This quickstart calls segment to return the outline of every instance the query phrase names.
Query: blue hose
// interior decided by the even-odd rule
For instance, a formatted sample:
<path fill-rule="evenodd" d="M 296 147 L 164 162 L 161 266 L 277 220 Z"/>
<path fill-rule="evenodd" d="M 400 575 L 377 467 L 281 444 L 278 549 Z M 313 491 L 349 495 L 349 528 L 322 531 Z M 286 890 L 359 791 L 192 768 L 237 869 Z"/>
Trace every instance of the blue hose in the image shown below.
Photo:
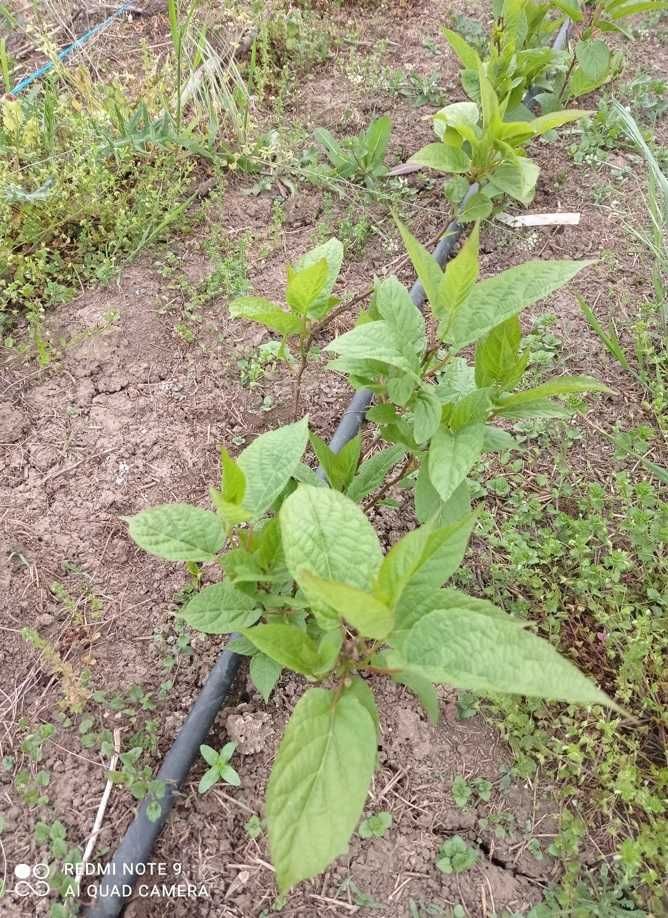
<path fill-rule="evenodd" d="M 127 8 L 131 6 L 132 0 L 125 0 L 125 2 L 102 22 L 90 29 L 60 51 L 57 56 L 58 61 L 63 61 L 77 50 L 85 45 L 96 35 L 107 29 L 117 17 L 121 15 Z M 55 61 L 49 61 L 31 74 L 25 77 L 17 83 L 11 91 L 10 95 L 17 95 L 23 92 L 34 82 L 52 70 L 55 65 Z"/>

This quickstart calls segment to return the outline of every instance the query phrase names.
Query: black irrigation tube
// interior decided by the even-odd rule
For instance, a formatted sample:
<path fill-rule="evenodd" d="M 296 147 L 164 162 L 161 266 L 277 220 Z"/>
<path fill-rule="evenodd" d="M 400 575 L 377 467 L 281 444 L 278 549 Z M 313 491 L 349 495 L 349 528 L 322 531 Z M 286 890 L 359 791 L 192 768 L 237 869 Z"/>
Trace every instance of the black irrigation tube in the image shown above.
<path fill-rule="evenodd" d="M 191 710 L 164 759 L 156 778 L 165 784 L 164 796 L 160 799 L 161 813 L 157 820 L 151 821 L 146 813 L 150 800 L 144 799 L 114 854 L 98 887 L 95 900 L 87 910 L 88 918 L 117 918 L 131 897 L 135 885 L 151 856 L 155 842 L 166 822 L 182 785 L 198 755 L 200 745 L 205 741 L 217 715 L 231 689 L 242 659 L 240 655 L 224 649 L 219 656 Z M 330 442 L 330 447 L 336 454 L 358 433 L 373 396 L 371 390 L 361 389 L 354 394 Z M 441 267 L 450 259 L 466 225 L 451 221 L 432 254 Z M 571 25 L 567 19 L 560 29 L 553 44 L 555 50 L 564 49 Z M 425 302 L 425 291 L 420 281 L 416 281 L 410 292 L 411 300 L 420 308 Z M 465 201 L 478 190 L 478 184 L 470 186 Z M 530 89 L 524 99 L 531 102 L 535 93 Z"/>

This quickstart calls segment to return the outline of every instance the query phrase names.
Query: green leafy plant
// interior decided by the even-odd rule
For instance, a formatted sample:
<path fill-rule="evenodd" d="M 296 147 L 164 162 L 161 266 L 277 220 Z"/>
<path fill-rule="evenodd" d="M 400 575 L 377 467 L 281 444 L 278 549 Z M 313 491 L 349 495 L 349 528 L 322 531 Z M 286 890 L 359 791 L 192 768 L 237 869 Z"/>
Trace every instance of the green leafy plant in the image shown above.
<path fill-rule="evenodd" d="M 555 111 L 535 118 L 521 114 L 519 120 L 514 120 L 509 106 L 512 96 L 499 97 L 480 62 L 477 73 L 479 105 L 474 101 L 452 103 L 439 111 L 434 117 L 434 129 L 439 141 L 428 144 L 411 157 L 410 162 L 452 175 L 464 176 L 468 183 L 478 183 L 479 189 L 457 214 L 461 221 L 472 221 L 488 217 L 492 210 L 493 200 L 504 193 L 526 205 L 533 199 L 539 168 L 525 153 L 524 148 L 528 141 L 585 116 L 588 112 L 576 110 Z"/>
<path fill-rule="evenodd" d="M 549 108 L 563 99 L 572 99 L 590 93 L 619 74 L 623 67 L 623 55 L 619 51 L 611 50 L 603 36 L 612 33 L 618 33 L 629 39 L 634 38 L 621 22 L 641 12 L 657 12 L 668 8 L 666 0 L 601 0 L 593 5 L 581 0 L 552 0 L 552 5 L 566 14 L 574 24 L 575 39 L 570 64 L 558 90 L 541 98 L 541 103 Z"/>
<path fill-rule="evenodd" d="M 460 565 L 474 522 L 467 479 L 483 451 L 513 448 L 512 436 L 492 423 L 497 419 L 564 415 L 564 408 L 552 397 L 606 388 L 588 377 L 562 377 L 514 393 L 528 360 L 522 348 L 518 312 L 567 283 L 587 262 L 529 262 L 478 283 L 478 227 L 444 272 L 403 224 L 399 226 L 408 254 L 428 294 L 434 331 L 429 337 L 425 320 L 395 276 L 377 282 L 372 302 L 355 327 L 325 347 L 336 355 L 330 367 L 345 374 L 354 386 L 370 386 L 377 400 L 369 415 L 386 447 L 360 464 L 359 437 L 336 455 L 308 429 L 306 418 L 259 436 L 234 459 L 222 449 L 220 487 L 209 489 L 214 511 L 184 504 L 166 504 L 128 518 L 130 535 L 141 547 L 166 560 L 219 566 L 223 580 L 204 586 L 180 613 L 190 626 L 210 634 L 239 632 L 229 647 L 251 657 L 251 677 L 267 698 L 283 667 L 301 674 L 310 685 L 293 710 L 274 764 L 266 795 L 267 834 L 281 892 L 324 870 L 345 849 L 361 815 L 376 762 L 378 715 L 366 674 L 377 673 L 409 686 L 435 720 L 439 707 L 434 685 L 444 683 L 481 693 L 507 692 L 587 704 L 615 704 L 546 642 L 490 603 L 442 586 Z M 234 301 L 233 310 L 272 325 L 285 339 L 296 338 L 304 356 L 309 325 L 332 307 L 332 285 L 341 265 L 340 246 L 333 239 L 288 272 L 288 311 L 256 297 Z M 399 479 L 412 488 L 419 526 L 383 553 L 378 536 L 358 502 L 374 503 Z M 301 460 L 309 440 L 332 486 L 320 480 Z M 474 367 L 460 355 L 470 344 L 476 344 Z M 401 462 L 399 474 L 387 479 L 390 469 Z"/>
<path fill-rule="evenodd" d="M 391 133 L 392 125 L 388 116 L 380 116 L 371 122 L 368 128 L 359 135 L 341 142 L 337 141 L 326 128 L 318 128 L 314 133 L 315 139 L 326 155 L 336 176 L 343 179 L 359 182 L 371 187 L 388 173 L 384 161 Z"/>
<path fill-rule="evenodd" d="M 470 869 L 474 866 L 478 859 L 478 855 L 475 849 L 469 846 L 461 836 L 456 835 L 444 842 L 439 850 L 436 865 L 444 874 L 462 873 Z"/>
<path fill-rule="evenodd" d="M 257 322 L 280 336 L 283 342 L 275 356 L 290 359 L 291 355 L 285 348 L 285 343 L 289 338 L 295 341 L 297 354 L 293 414 L 296 421 L 299 411 L 301 379 L 306 366 L 309 351 L 315 336 L 331 319 L 333 310 L 340 300 L 331 294 L 340 272 L 343 258 L 343 247 L 340 241 L 333 238 L 307 253 L 293 266 L 288 266 L 285 296 L 287 309 L 262 297 L 252 296 L 238 297 L 229 304 L 231 316 L 240 317 Z"/>
<path fill-rule="evenodd" d="M 218 752 L 210 746 L 204 744 L 200 746 L 200 752 L 209 767 L 200 780 L 198 790 L 200 794 L 204 794 L 217 783 L 220 782 L 234 786 L 240 786 L 241 782 L 239 774 L 229 763 L 236 749 L 236 742 L 228 742 Z"/>
<path fill-rule="evenodd" d="M 393 819 L 392 814 L 387 811 L 380 811 L 368 817 L 360 823 L 358 830 L 359 836 L 364 839 L 376 837 L 383 837 L 392 825 Z"/>
<path fill-rule="evenodd" d="M 499 98 L 505 102 L 507 111 L 518 120 L 533 117 L 523 102 L 528 89 L 551 85 L 553 71 L 567 66 L 567 54 L 551 47 L 550 43 L 557 23 L 549 17 L 550 5 L 532 0 L 499 0 L 493 4 L 494 17 L 488 37 L 483 34 L 481 26 L 473 30 L 463 17 L 455 17 L 453 29 L 444 29 L 444 36 L 463 67 L 460 78 L 464 91 L 474 101 L 481 100 L 480 71 L 481 67 Z"/>

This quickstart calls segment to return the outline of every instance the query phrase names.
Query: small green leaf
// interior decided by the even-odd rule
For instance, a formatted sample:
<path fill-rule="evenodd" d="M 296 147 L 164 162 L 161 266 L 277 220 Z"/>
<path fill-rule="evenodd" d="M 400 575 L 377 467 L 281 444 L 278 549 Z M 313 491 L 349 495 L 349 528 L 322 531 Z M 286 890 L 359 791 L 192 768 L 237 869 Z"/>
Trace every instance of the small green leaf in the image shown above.
<path fill-rule="evenodd" d="M 365 637 L 381 640 L 392 630 L 394 619 L 392 611 L 389 607 L 369 593 L 346 584 L 324 579 L 313 574 L 304 568 L 297 572 L 296 580 L 308 595 L 331 607 Z"/>
<path fill-rule="evenodd" d="M 173 561 L 190 561 L 205 562 L 213 560 L 225 543 L 225 530 L 215 513 L 187 504 L 175 503 L 161 505 L 142 511 L 136 515 L 127 519 L 130 537 L 143 549 L 159 557 Z"/>
<path fill-rule="evenodd" d="M 208 765 L 213 766 L 217 766 L 219 759 L 219 755 L 217 751 L 208 745 L 203 744 L 199 746 L 200 753 Z"/>
<path fill-rule="evenodd" d="M 478 277 L 479 269 L 478 257 L 479 241 L 479 227 L 476 223 L 458 254 L 447 265 L 440 284 L 438 308 L 438 317 L 451 317 L 467 299 Z"/>
<path fill-rule="evenodd" d="M 534 196 L 536 184 L 540 170 L 536 163 L 525 157 L 517 157 L 511 161 L 504 162 L 493 171 L 490 177 L 491 184 L 496 188 L 525 205 L 530 204 Z"/>
<path fill-rule="evenodd" d="M 395 221 L 399 229 L 407 252 L 433 310 L 437 312 L 439 301 L 439 290 L 443 271 L 437 261 L 419 241 L 413 237 L 409 230 L 396 216 Z"/>
<path fill-rule="evenodd" d="M 306 692 L 294 709 L 278 751 L 268 785 L 266 806 L 270 850 L 280 892 L 285 893 L 301 881 L 321 873 L 338 856 L 347 850 L 349 840 L 361 815 L 376 762 L 376 727 L 368 711 L 351 692 L 344 690 L 338 699 L 331 691 L 313 687 Z"/>
<path fill-rule="evenodd" d="M 379 451 L 361 464 L 356 475 L 347 491 L 348 497 L 357 503 L 381 485 L 389 471 L 405 457 L 406 452 L 403 446 L 397 444 Z"/>
<path fill-rule="evenodd" d="M 205 772 L 200 781 L 198 787 L 198 793 L 203 795 L 217 783 L 220 777 L 219 771 L 217 767 L 211 767 Z"/>
<path fill-rule="evenodd" d="M 343 642 L 343 631 L 341 627 L 336 627 L 324 632 L 319 642 L 318 647 L 319 661 L 316 675 L 320 677 L 330 672 L 335 666 L 338 660 Z"/>
<path fill-rule="evenodd" d="M 413 422 L 413 435 L 416 443 L 421 444 L 427 442 L 437 430 L 441 422 L 442 404 L 429 387 L 418 391 L 415 403 Z"/>
<path fill-rule="evenodd" d="M 234 300 L 229 304 L 230 316 L 239 317 L 256 322 L 283 336 L 297 335 L 302 327 L 299 318 L 284 311 L 277 305 L 262 297 L 244 296 Z"/>
<path fill-rule="evenodd" d="M 265 702 L 267 703 L 280 677 L 282 670 L 282 665 L 262 652 L 258 652 L 252 656 L 250 663 L 249 672 L 251 680 Z"/>
<path fill-rule="evenodd" d="M 252 514 L 239 504 L 226 501 L 220 491 L 213 487 L 209 487 L 209 495 L 212 503 L 216 511 L 223 521 L 226 527 L 234 527 L 251 519 Z"/>
<path fill-rule="evenodd" d="M 312 677 L 318 668 L 319 656 L 317 647 L 313 640 L 304 632 L 294 625 L 290 624 L 261 624 L 247 629 L 243 629 L 241 633 L 249 640 L 262 652 L 283 666 L 303 675 Z"/>
<path fill-rule="evenodd" d="M 326 259 L 323 258 L 299 270 L 288 267 L 288 281 L 286 293 L 286 299 L 291 308 L 301 314 L 305 314 L 318 300 L 327 281 L 329 271 L 329 267 Z"/>
<path fill-rule="evenodd" d="M 440 714 L 440 704 L 438 696 L 432 683 L 415 671 L 409 670 L 405 671 L 401 670 L 392 674 L 393 681 L 405 685 L 418 699 L 424 708 L 431 723 L 435 724 L 438 723 Z"/>
<path fill-rule="evenodd" d="M 239 775 L 235 769 L 228 765 L 227 765 L 219 769 L 220 777 L 224 782 L 233 786 L 241 786 L 241 780 Z"/>
<path fill-rule="evenodd" d="M 496 416 L 519 420 L 534 418 L 569 418 L 573 412 L 558 402 L 550 399 L 541 398 L 530 401 L 522 402 L 521 404 L 505 406 L 502 400 L 493 410 Z"/>
<path fill-rule="evenodd" d="M 501 616 L 490 616 L 468 609 L 452 608 L 448 610 L 436 610 L 426 615 L 415 624 L 405 641 L 404 650 L 407 661 L 434 682 L 442 682 L 481 693 L 509 693 L 584 704 L 600 704 L 616 707 L 613 702 L 571 663 L 560 655 L 549 643 Z"/>
<path fill-rule="evenodd" d="M 324 317 L 332 306 L 331 298 L 333 289 L 341 269 L 343 258 L 343 246 L 339 239 L 332 238 L 308 252 L 298 261 L 295 267 L 297 271 L 307 268 L 323 259 L 327 262 L 328 270 L 325 282 L 317 299 L 308 309 L 309 316 L 318 319 Z"/>
<path fill-rule="evenodd" d="M 309 440 L 319 462 L 326 475 L 329 482 L 333 488 L 339 491 L 344 491 L 352 481 L 359 459 L 361 448 L 361 438 L 359 434 L 351 440 L 337 453 L 332 452 L 328 445 L 314 433 L 309 433 Z"/>
<path fill-rule="evenodd" d="M 283 491 L 298 466 L 306 446 L 308 431 L 307 417 L 299 421 L 268 432 L 256 438 L 238 457 L 237 464 L 246 477 L 246 493 L 244 499 L 244 505 L 256 518 L 262 515 Z"/>
<path fill-rule="evenodd" d="M 475 358 L 475 374 L 476 384 L 480 387 L 496 385 L 502 388 L 511 388 L 518 380 L 526 365 L 526 358 L 520 360 L 519 349 L 522 335 L 518 316 L 513 316 L 495 327 L 476 347 Z"/>
<path fill-rule="evenodd" d="M 462 776 L 457 776 L 452 783 L 452 796 L 455 803 L 458 807 L 462 809 L 466 807 L 470 800 L 472 795 L 472 788 Z"/>
<path fill-rule="evenodd" d="M 409 161 L 444 173 L 467 173 L 471 167 L 471 160 L 461 148 L 456 148 L 445 143 L 429 143 L 412 156 Z"/>
<path fill-rule="evenodd" d="M 520 406 L 530 404 L 538 400 L 556 396 L 589 392 L 612 392 L 607 386 L 592 377 L 582 376 L 564 376 L 555 378 L 539 386 L 504 397 L 499 404 L 504 410 L 516 408 Z"/>
<path fill-rule="evenodd" d="M 243 472 L 229 454 L 225 448 L 220 448 L 220 455 L 221 481 L 221 490 L 224 501 L 231 504 L 241 504 L 245 495 L 246 485 L 245 476 Z"/>
<path fill-rule="evenodd" d="M 478 221 L 486 219 L 492 212 L 493 207 L 492 202 L 489 197 L 479 192 L 471 196 L 468 200 L 464 201 L 457 215 L 457 221 L 463 223 Z"/>
<path fill-rule="evenodd" d="M 465 478 L 481 454 L 484 440 L 484 425 L 479 423 L 467 426 L 455 432 L 441 429 L 434 435 L 430 444 L 428 460 L 429 478 L 442 500 L 447 501 Z"/>
<path fill-rule="evenodd" d="M 369 165 L 375 167 L 382 165 L 390 138 L 391 134 L 392 124 L 391 119 L 386 115 L 378 117 L 371 122 L 365 133 L 365 137 L 366 153 Z"/>
<path fill-rule="evenodd" d="M 262 616 L 262 610 L 251 596 L 241 592 L 225 581 L 206 586 L 189 601 L 180 614 L 190 626 L 199 631 L 210 634 L 230 633 L 253 625 Z"/>

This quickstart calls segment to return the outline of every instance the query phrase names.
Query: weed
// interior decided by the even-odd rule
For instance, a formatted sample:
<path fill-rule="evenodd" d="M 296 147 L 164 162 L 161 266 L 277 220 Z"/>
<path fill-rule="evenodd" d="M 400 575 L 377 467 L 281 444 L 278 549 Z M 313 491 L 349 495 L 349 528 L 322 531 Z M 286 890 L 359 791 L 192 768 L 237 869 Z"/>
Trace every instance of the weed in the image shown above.
<path fill-rule="evenodd" d="M 358 831 L 359 836 L 364 839 L 375 837 L 383 837 L 392 825 L 393 819 L 392 814 L 386 811 L 380 811 L 364 819 L 360 824 Z"/>
<path fill-rule="evenodd" d="M 207 745 L 200 745 L 200 752 L 209 767 L 200 780 L 197 791 L 202 795 L 219 782 L 238 787 L 241 783 L 240 777 L 235 769 L 229 764 L 230 760 L 236 749 L 236 742 L 228 742 L 218 751 Z"/>
<path fill-rule="evenodd" d="M 444 874 L 456 874 L 465 872 L 474 866 L 478 858 L 476 850 L 468 845 L 461 836 L 456 835 L 443 843 L 439 850 L 436 865 Z"/>

